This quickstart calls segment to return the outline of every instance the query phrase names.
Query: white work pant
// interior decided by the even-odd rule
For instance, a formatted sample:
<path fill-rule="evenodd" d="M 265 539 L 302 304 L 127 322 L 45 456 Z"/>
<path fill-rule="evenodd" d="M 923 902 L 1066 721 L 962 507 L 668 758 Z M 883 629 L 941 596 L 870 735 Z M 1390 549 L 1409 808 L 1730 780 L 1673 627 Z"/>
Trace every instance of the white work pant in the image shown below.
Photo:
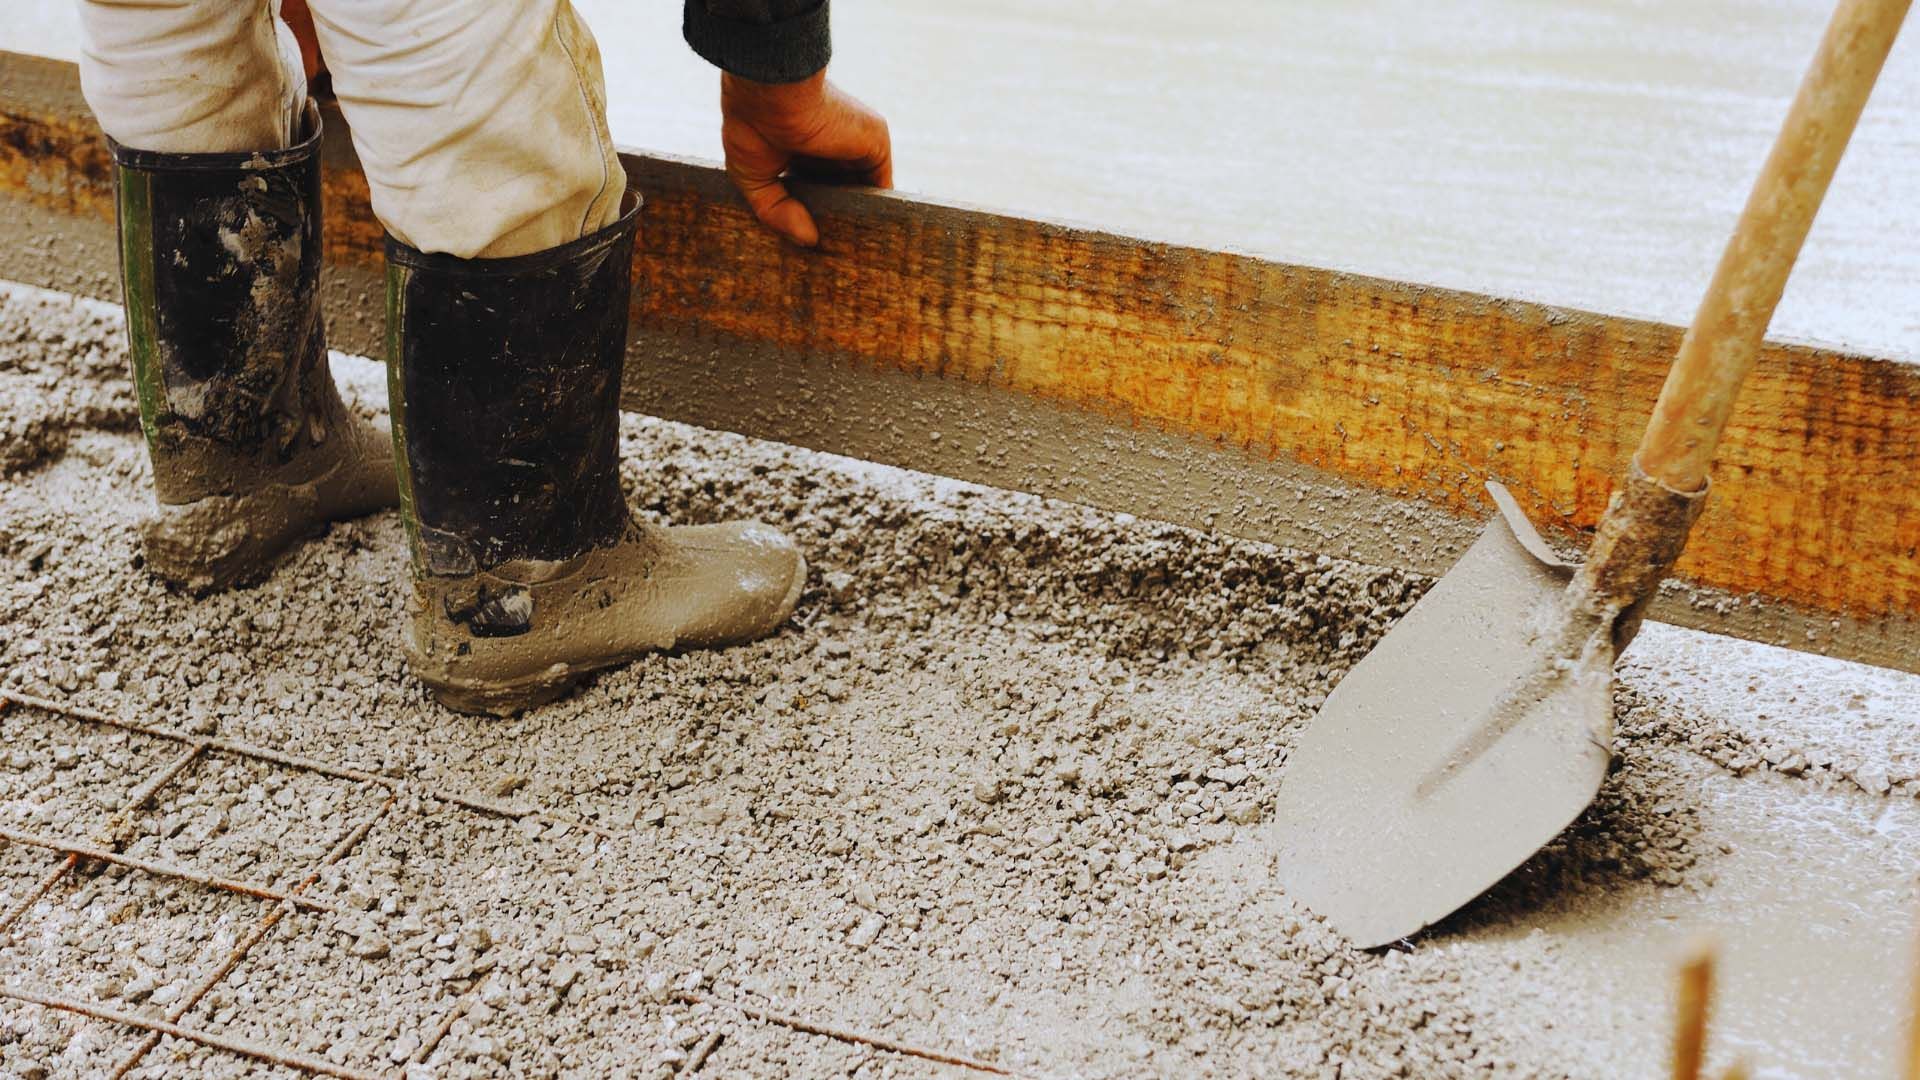
<path fill-rule="evenodd" d="M 597 43 L 566 0 L 309 0 L 318 39 L 371 192 L 372 209 L 389 233 L 419 250 L 470 258 L 503 257 L 554 248 L 616 220 L 626 184 L 606 122 L 604 78 Z M 276 14 L 279 0 L 80 0 L 86 41 L 81 66 L 83 93 L 106 133 L 126 147 L 184 154 L 287 147 L 307 94 L 297 44 Z"/>

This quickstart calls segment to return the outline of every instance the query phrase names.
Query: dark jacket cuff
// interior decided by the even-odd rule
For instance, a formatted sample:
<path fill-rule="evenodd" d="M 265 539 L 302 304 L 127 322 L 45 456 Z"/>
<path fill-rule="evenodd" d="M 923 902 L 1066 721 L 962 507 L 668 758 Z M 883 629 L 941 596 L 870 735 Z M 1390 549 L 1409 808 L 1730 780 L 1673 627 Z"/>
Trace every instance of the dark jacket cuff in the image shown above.
<path fill-rule="evenodd" d="M 829 1 L 822 0 L 809 11 L 771 22 L 748 21 L 714 14 L 708 0 L 685 0 L 682 35 L 696 53 L 727 72 L 760 83 L 790 83 L 807 79 L 826 66 L 830 58 Z"/>

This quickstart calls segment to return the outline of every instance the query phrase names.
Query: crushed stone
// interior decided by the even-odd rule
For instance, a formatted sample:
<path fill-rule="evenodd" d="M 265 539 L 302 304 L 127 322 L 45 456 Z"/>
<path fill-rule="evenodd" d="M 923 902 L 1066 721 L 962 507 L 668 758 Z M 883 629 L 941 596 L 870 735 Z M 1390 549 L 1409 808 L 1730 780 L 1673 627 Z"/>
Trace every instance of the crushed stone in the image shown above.
<path fill-rule="evenodd" d="M 1578 964 L 1512 928 L 1554 911 L 1685 904 L 1712 894 L 1722 862 L 1715 784 L 1778 785 L 1859 813 L 1920 794 L 1920 681 L 1650 625 L 1621 667 L 1617 764 L 1591 811 L 1488 895 L 1406 949 L 1359 952 L 1272 888 L 1241 842 L 1257 837 L 1293 742 L 1335 683 L 1425 588 L 1412 576 L 638 417 L 622 420 L 623 484 L 640 514 L 684 524 L 756 516 L 794 533 L 814 570 L 793 624 L 768 641 L 720 652 L 654 656 L 597 678 L 574 697 L 509 721 L 468 718 L 438 708 L 406 674 L 399 649 L 406 547 L 395 513 L 340 524 L 297 550 L 258 588 L 192 601 L 143 573 L 134 523 L 151 500 L 116 311 L 50 294 L 0 292 L 0 687 L 547 810 L 566 821 L 504 820 L 410 794 L 310 889 L 338 911 L 293 913 L 182 1021 L 372 1070 L 406 1067 L 453 1009 L 449 1033 L 409 1076 L 672 1076 L 715 1031 L 725 1034 L 702 1067 L 714 1075 L 969 1076 L 973 1073 L 756 1021 L 679 995 L 688 990 L 1050 1076 L 1552 1077 L 1652 1071 L 1664 1052 L 1658 1023 L 1626 1033 L 1598 1003 L 1648 992 L 1570 974 Z M 0 948 L 0 981 L 37 982 L 151 1011 L 263 909 L 256 901 L 94 867 L 56 886 Z M 385 798 L 379 788 L 210 753 L 134 819 L 131 851 L 287 889 Z M 77 835 L 99 828 L 135 784 L 179 746 L 16 709 L 0 713 L 0 824 Z M 0 1003 L 0 1061 L 20 1075 L 92 1075 L 138 1039 L 112 1026 Z M 133 1075 L 278 1075 L 169 1037 Z M 2 910 L 58 856 L 0 844 Z M 369 414 L 385 403 L 378 365 L 336 356 L 342 390 Z M 1715 679 L 1730 648 L 1738 677 Z"/>

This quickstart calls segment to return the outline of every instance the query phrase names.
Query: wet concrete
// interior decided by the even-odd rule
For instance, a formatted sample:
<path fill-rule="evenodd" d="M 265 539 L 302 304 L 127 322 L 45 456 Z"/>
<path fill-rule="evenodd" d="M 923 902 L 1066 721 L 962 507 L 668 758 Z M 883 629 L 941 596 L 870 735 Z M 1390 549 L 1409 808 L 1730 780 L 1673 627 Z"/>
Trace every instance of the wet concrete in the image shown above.
<path fill-rule="evenodd" d="M 1505 0 L 1288 5 L 1159 0 L 1109 4 L 844 0 L 836 9 L 836 77 L 889 114 L 903 189 L 1170 240 L 1680 323 L 1688 320 L 1831 7 L 1822 0 L 1664 4 L 1595 0 L 1547 5 Z M 1920 356 L 1920 90 L 1920 47 L 1911 28 L 1897 45 L 1776 318 L 1775 335 Z M 630 146 L 717 157 L 717 90 L 710 70 L 678 41 L 678 4 L 578 0 L 606 55 L 614 135 Z M 0 47 L 77 57 L 74 0 L 27 0 L 27 14 L 0 30 Z"/>
<path fill-rule="evenodd" d="M 1699 812 L 1694 848 L 1705 853 L 1696 869 L 1704 889 L 1638 890 L 1615 895 L 1567 891 L 1533 912 L 1497 925 L 1485 922 L 1450 945 L 1462 958 L 1506 956 L 1522 977 L 1488 979 L 1476 988 L 1487 1008 L 1515 1018 L 1563 1012 L 1567 1001 L 1588 1002 L 1597 1014 L 1576 1021 L 1562 1016 L 1553 1028 L 1565 1034 L 1610 1028 L 1618 1033 L 1614 1051 L 1651 1064 L 1664 1048 L 1675 959 L 1699 941 L 1717 944 L 1721 960 L 1711 1033 L 1714 1059 L 1722 1068 L 1741 1056 L 1763 1077 L 1893 1075 L 1908 1019 L 1903 987 L 1911 980 L 1916 881 L 1920 881 L 1920 804 L 1882 801 L 1858 793 L 1812 792 L 1780 776 L 1731 777 L 1677 754 L 1672 765 L 1688 781 L 1675 787 Z M 1570 1054 L 1555 1064 L 1576 1074 L 1621 1075 Z"/>
<path fill-rule="evenodd" d="M 396 513 L 345 522 L 297 550 L 258 588 L 195 600 L 161 587 L 135 557 L 150 478 L 114 307 L 0 288 L 0 398 L 64 433 L 58 445 L 26 438 L 0 488 L 0 690 L 73 701 L 156 724 L 560 812 L 594 829 L 518 825 L 428 805 L 401 805 L 314 887 L 335 908 L 263 943 L 186 1022 L 384 1069 L 463 994 L 480 996 L 428 1066 L 445 1077 L 639 1073 L 678 1061 L 685 1031 L 728 1030 L 715 1070 L 755 1078 L 853 1071 L 845 1050 L 671 1000 L 677 984 L 1054 1076 L 1654 1076 L 1666 1051 L 1672 958 L 1703 929 L 1726 942 L 1714 1075 L 1737 1049 L 1765 1076 L 1882 1075 L 1904 1008 L 1920 871 L 1920 678 L 1650 625 L 1621 661 L 1614 697 L 1619 758 L 1592 808 L 1512 876 L 1401 951 L 1356 951 L 1277 889 L 1259 838 L 1305 728 L 1333 685 L 1419 593 L 1406 576 L 630 416 L 623 419 L 623 487 L 641 513 L 683 522 L 761 515 L 800 537 L 816 570 L 796 620 L 771 638 L 732 650 L 649 656 L 520 721 L 474 720 L 438 709 L 401 667 L 407 549 Z M 130 851 L 241 878 L 283 880 L 379 803 L 378 792 L 212 755 L 145 817 Z M 191 933 L 223 913 L 191 889 L 120 928 L 80 934 L 97 901 L 139 917 L 148 897 L 118 875 L 67 883 L 34 904 L 27 938 L 0 952 L 18 980 L 134 1007 L 203 964 Z M 0 725 L 0 816 L 45 833 L 83 830 L 169 753 L 17 705 Z M 0 1059 L 93 1076 L 127 1052 L 117 1032 L 0 1006 Z M 0 910 L 42 878 L 53 856 L 0 844 Z M 384 383 L 377 365 L 340 358 L 335 370 L 350 400 L 376 409 Z M 125 942 L 70 972 L 55 943 Z"/>

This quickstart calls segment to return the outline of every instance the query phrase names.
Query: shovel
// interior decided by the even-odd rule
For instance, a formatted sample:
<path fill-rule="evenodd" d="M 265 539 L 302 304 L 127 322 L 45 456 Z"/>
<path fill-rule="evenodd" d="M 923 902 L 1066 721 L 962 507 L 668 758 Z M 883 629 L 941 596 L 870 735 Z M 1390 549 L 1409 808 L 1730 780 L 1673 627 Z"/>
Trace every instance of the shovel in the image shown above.
<path fill-rule="evenodd" d="M 1279 885 L 1360 947 L 1377 947 L 1413 934 L 1460 908 L 1527 860 L 1589 806 L 1608 771 L 1613 731 L 1611 668 L 1638 627 L 1643 610 L 1680 554 L 1706 496 L 1711 459 L 1811 223 L 1911 0 L 1844 0 L 1839 4 L 1673 364 L 1624 482 L 1613 495 L 1582 565 L 1565 563 L 1536 533 L 1502 487 L 1488 484 L 1500 513 L 1461 559 L 1338 685 L 1289 757 L 1272 822 Z"/>

